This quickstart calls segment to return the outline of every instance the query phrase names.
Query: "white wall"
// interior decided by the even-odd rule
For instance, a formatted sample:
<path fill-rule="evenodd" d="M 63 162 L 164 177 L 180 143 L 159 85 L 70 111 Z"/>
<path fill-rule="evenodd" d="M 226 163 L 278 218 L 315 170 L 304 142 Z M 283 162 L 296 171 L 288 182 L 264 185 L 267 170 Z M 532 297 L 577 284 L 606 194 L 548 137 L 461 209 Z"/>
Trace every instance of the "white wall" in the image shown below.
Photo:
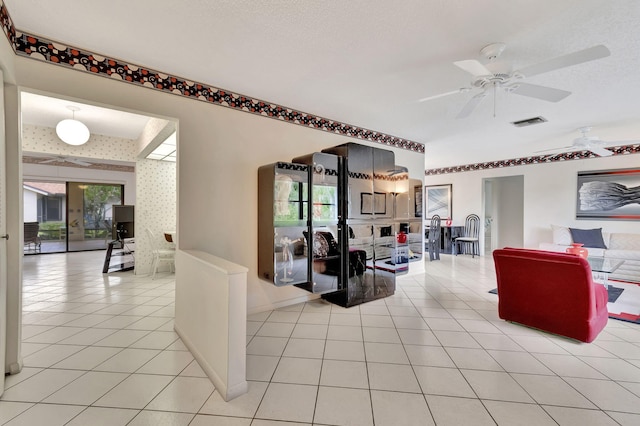
<path fill-rule="evenodd" d="M 289 160 L 295 157 L 347 142 L 362 142 L 356 139 L 278 121 L 217 106 L 187 98 L 127 84 L 118 81 L 63 68 L 28 58 L 15 57 L 16 77 L 21 86 L 47 92 L 163 117 L 174 117 L 179 121 L 178 182 L 178 236 L 180 249 L 200 250 L 248 267 L 248 312 L 255 312 L 308 299 L 311 294 L 296 288 L 277 288 L 257 277 L 257 170 L 260 165 Z M 394 148 L 396 164 L 408 167 L 412 178 L 421 179 L 424 166 L 424 155 Z M 367 143 L 377 147 L 390 148 L 379 144 Z"/>
<path fill-rule="evenodd" d="M 28 190 L 24 190 L 23 195 L 23 200 L 24 204 L 23 208 L 24 216 L 24 222 L 38 222 L 37 211 L 37 202 L 38 194 L 32 191 Z"/>
<path fill-rule="evenodd" d="M 139 160 L 136 165 L 136 185 L 138 192 L 136 199 L 135 216 L 136 249 L 135 268 L 135 274 L 147 274 L 151 272 L 152 256 L 152 246 L 145 232 L 146 226 L 155 234 L 157 248 L 168 248 L 172 246 L 164 240 L 163 231 L 176 230 L 177 222 L 177 201 L 176 164 L 171 162 L 152 160 Z M 165 262 L 162 266 L 168 269 L 169 265 Z"/>
<path fill-rule="evenodd" d="M 602 170 L 624 168 L 637 168 L 640 161 L 640 155 L 629 155 L 542 164 L 500 168 L 495 169 L 447 174 L 443 175 L 425 176 L 426 185 L 445 184 L 453 183 L 453 225 L 463 225 L 465 217 L 471 213 L 480 214 L 483 210 L 483 178 L 524 175 L 524 235 L 523 246 L 537 249 L 540 242 L 550 242 L 552 238 L 550 224 L 586 228 L 595 228 L 602 227 L 604 232 L 625 232 L 640 233 L 640 227 L 638 221 L 579 220 L 575 219 L 577 198 L 577 171 Z"/>

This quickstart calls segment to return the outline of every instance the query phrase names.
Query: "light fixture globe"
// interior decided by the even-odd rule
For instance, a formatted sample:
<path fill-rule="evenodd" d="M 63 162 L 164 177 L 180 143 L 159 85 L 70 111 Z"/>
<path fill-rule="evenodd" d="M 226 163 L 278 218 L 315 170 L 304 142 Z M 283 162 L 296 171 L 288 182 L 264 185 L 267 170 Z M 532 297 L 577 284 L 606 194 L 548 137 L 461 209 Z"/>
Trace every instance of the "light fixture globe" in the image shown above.
<path fill-rule="evenodd" d="M 59 122 L 56 126 L 56 132 L 59 138 L 64 142 L 70 145 L 78 146 L 84 144 L 89 140 L 90 132 L 87 126 L 83 123 L 75 119 L 75 111 L 80 109 L 70 106 L 68 107 L 73 113 L 73 119 L 65 119 Z"/>

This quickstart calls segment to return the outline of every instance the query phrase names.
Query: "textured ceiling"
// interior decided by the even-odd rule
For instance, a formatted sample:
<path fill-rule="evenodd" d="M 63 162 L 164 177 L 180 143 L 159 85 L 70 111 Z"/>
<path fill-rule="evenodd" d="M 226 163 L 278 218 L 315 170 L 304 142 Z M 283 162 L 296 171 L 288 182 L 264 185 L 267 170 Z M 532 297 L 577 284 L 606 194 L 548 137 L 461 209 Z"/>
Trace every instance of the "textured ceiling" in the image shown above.
<path fill-rule="evenodd" d="M 192 0 L 185 2 L 162 0 L 112 0 L 108 2 L 63 0 L 4 0 L 18 29 L 121 59 L 347 123 L 426 143 L 426 164 L 428 168 L 528 156 L 538 150 L 569 145 L 581 126 L 594 125 L 593 133 L 607 140 L 640 139 L 640 80 L 636 75 L 640 65 L 640 2 L 633 0 L 406 0 L 400 3 L 386 0 L 318 1 L 251 0 Z M 457 94 L 419 104 L 418 99 L 470 85 L 470 75 L 453 65 L 453 60 L 482 59 L 478 50 L 494 41 L 508 44 L 501 58 L 516 69 L 599 44 L 607 45 L 612 56 L 533 77 L 526 82 L 572 91 L 572 95 L 556 104 L 503 92 L 488 96 L 468 119 L 454 118 L 475 92 Z M 542 115 L 549 122 L 526 128 L 513 128 L 511 121 Z"/>

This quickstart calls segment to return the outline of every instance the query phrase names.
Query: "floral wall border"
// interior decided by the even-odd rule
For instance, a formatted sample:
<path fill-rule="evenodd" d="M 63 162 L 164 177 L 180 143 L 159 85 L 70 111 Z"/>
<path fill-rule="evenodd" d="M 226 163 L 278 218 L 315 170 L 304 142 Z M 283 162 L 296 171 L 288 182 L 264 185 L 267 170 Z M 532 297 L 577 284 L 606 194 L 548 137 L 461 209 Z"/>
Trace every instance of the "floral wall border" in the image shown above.
<path fill-rule="evenodd" d="M 545 155 L 504 160 L 440 168 L 425 170 L 425 176 L 455 173 L 473 171 L 485 170 L 526 165 L 551 163 L 572 160 L 578 160 L 594 158 L 600 157 L 588 151 L 576 151 L 552 155 Z M 640 154 L 640 144 L 634 144 L 607 148 L 613 152 L 613 156 L 618 155 Z"/>
<path fill-rule="evenodd" d="M 120 78 L 121 81 L 160 91 L 190 98 L 234 109 L 315 129 L 382 144 L 388 146 L 424 154 L 425 150 L 424 144 L 412 141 L 303 112 L 208 85 L 157 71 L 69 46 L 40 37 L 16 30 L 4 2 L 0 0 L 0 22 L 6 35 L 16 54 L 77 70 L 109 78 Z"/>

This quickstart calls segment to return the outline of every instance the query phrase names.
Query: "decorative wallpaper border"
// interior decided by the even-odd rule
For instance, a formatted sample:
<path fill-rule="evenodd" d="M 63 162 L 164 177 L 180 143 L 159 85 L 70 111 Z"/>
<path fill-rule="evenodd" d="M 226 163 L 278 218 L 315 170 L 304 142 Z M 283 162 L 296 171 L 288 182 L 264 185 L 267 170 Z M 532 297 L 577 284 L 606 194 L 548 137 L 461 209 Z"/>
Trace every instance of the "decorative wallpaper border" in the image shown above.
<path fill-rule="evenodd" d="M 61 161 L 51 161 L 44 165 L 50 166 L 67 167 L 74 167 L 76 168 L 109 171 L 126 172 L 132 173 L 135 172 L 135 167 L 131 166 L 102 163 L 97 162 L 93 164 L 92 160 L 85 160 L 91 163 L 89 166 L 84 166 L 60 160 Z M 48 159 L 45 157 L 38 157 L 23 155 L 22 162 L 28 164 L 42 164 L 43 161 Z"/>
<path fill-rule="evenodd" d="M 578 160 L 594 158 L 600 157 L 589 151 L 576 151 L 550 155 L 545 155 L 504 160 L 440 168 L 432 169 L 425 169 L 425 176 L 433 175 L 446 174 L 471 171 L 485 170 L 526 165 L 551 163 L 572 160 Z M 623 155 L 636 154 L 640 153 L 640 144 L 636 144 L 606 148 L 613 152 L 613 156 L 618 155 Z"/>
<path fill-rule="evenodd" d="M 181 96 L 188 97 L 204 102 L 316 129 L 424 154 L 425 150 L 424 144 L 393 136 L 314 115 L 205 84 L 192 81 L 158 71 L 104 56 L 16 30 L 3 1 L 0 6 L 0 23 L 16 54 L 77 70 L 111 78 L 116 78 L 124 82 Z"/>

